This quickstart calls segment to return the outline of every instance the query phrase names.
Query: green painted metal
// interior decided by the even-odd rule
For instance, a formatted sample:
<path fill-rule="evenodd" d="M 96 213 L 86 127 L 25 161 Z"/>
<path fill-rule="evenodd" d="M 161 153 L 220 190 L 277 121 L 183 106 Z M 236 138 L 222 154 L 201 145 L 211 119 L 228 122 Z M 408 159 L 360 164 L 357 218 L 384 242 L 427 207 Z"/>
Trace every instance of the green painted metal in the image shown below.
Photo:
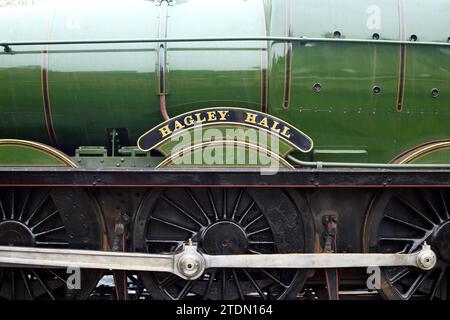
<path fill-rule="evenodd" d="M 151 1 L 41 1 L 11 1 L 0 9 L 0 43 L 8 44 L 12 52 L 0 52 L 0 138 L 14 138 L 36 141 L 52 145 L 72 156 L 80 146 L 108 146 L 108 129 L 123 128 L 127 130 L 130 145 L 135 145 L 139 136 L 162 121 L 160 107 L 158 62 L 164 54 L 167 112 L 172 116 L 196 109 L 219 106 L 241 107 L 257 110 L 265 109 L 262 88 L 265 84 L 262 70 L 267 63 L 268 112 L 296 126 L 315 141 L 315 151 L 301 159 L 308 161 L 323 160 L 387 163 L 403 151 L 426 142 L 450 138 L 450 47 L 447 42 L 450 35 L 450 2 L 440 0 L 354 0 L 215 0 L 172 1 L 169 6 L 165 30 L 159 30 L 161 15 L 159 3 Z M 401 47 L 405 47 L 404 90 L 401 112 L 397 112 Z M 160 34 L 167 38 L 163 52 L 158 50 Z M 448 157 L 444 155 L 429 161 L 448 163 Z M 313 90 L 314 84 L 321 84 L 320 93 Z M 417 42 L 408 42 L 412 34 L 417 37 Z M 439 96 L 433 98 L 432 91 L 436 87 Z M 43 88 L 45 74 L 48 78 L 47 88 Z M 46 90 L 48 97 L 47 104 L 42 100 Z M 379 87 L 381 93 L 373 94 L 374 87 Z M 337 30 L 341 39 L 332 39 Z M 286 98 L 286 79 L 290 84 Z M 379 34 L 379 40 L 373 40 L 374 33 Z M 50 138 L 53 129 L 56 139 Z"/>
<path fill-rule="evenodd" d="M 0 148 L 0 152 L 1 166 L 67 166 L 56 158 L 52 157 L 45 153 L 38 151 L 34 149 L 22 146 L 5 146 L 1 145 Z"/>

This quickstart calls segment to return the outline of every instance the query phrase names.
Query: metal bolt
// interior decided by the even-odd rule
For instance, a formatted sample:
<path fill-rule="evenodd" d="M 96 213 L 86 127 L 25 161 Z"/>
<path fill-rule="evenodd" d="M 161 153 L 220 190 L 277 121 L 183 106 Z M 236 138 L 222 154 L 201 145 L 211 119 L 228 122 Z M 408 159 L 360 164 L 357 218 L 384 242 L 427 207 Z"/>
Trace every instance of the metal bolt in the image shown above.
<path fill-rule="evenodd" d="M 425 245 L 424 245 L 422 250 L 419 253 L 417 257 L 417 263 L 420 268 L 424 270 L 428 270 L 432 269 L 435 265 L 437 259 L 435 253 L 431 250 L 429 246 Z"/>
<path fill-rule="evenodd" d="M 313 87 L 313 91 L 317 93 L 319 93 L 321 91 L 322 87 L 320 83 L 315 83 Z"/>
<path fill-rule="evenodd" d="M 378 85 L 374 85 L 376 86 L 373 86 L 372 91 L 374 95 L 379 95 L 381 93 L 381 89 Z"/>
<path fill-rule="evenodd" d="M 202 271 L 202 262 L 197 255 L 187 254 L 181 257 L 178 262 L 178 266 L 179 272 L 188 278 L 192 278 L 196 276 L 200 272 Z"/>
<path fill-rule="evenodd" d="M 433 88 L 431 92 L 433 98 L 435 98 L 439 96 L 439 90 L 437 88 Z"/>

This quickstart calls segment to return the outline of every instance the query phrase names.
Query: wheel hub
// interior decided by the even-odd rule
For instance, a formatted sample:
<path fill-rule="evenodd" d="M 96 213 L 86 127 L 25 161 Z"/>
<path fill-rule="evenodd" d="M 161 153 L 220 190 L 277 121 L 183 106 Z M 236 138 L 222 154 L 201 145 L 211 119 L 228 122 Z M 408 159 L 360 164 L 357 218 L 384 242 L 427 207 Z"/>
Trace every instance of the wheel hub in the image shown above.
<path fill-rule="evenodd" d="M 246 253 L 248 248 L 248 241 L 246 233 L 240 226 L 235 223 L 228 221 L 219 221 L 208 227 L 203 233 L 201 243 L 203 250 L 208 254 L 224 255 L 229 254 L 239 254 Z"/>
<path fill-rule="evenodd" d="M 9 221 L 5 221 L 0 223 L 0 245 L 19 246 L 35 246 L 35 241 L 34 236 L 31 230 L 25 225 L 17 221 L 11 220 Z"/>
<path fill-rule="evenodd" d="M 450 221 L 447 221 L 438 228 L 435 232 L 435 234 L 431 242 L 432 247 L 436 250 L 439 256 L 446 264 L 450 264 Z"/>

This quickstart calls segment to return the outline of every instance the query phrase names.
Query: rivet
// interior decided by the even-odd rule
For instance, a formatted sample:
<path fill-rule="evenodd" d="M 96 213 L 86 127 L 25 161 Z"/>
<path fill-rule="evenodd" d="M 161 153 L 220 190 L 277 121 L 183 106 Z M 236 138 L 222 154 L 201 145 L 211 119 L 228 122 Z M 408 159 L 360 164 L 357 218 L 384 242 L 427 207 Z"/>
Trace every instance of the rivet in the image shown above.
<path fill-rule="evenodd" d="M 315 83 L 313 87 L 313 91 L 317 93 L 319 93 L 321 91 L 322 87 L 320 83 Z"/>
<path fill-rule="evenodd" d="M 374 33 L 372 36 L 372 39 L 375 40 L 379 40 L 380 39 L 380 35 L 378 33 Z"/>
<path fill-rule="evenodd" d="M 376 86 L 373 86 L 372 91 L 374 95 L 379 95 L 381 93 L 381 89 L 378 85 L 374 85 Z"/>
<path fill-rule="evenodd" d="M 433 88 L 431 91 L 431 94 L 433 98 L 435 98 L 439 96 L 439 90 L 437 88 Z"/>
<path fill-rule="evenodd" d="M 418 38 L 417 35 L 413 34 L 410 36 L 410 41 L 417 41 Z"/>
<path fill-rule="evenodd" d="M 340 38 L 341 37 L 341 33 L 339 31 L 335 31 L 333 34 L 333 38 Z"/>

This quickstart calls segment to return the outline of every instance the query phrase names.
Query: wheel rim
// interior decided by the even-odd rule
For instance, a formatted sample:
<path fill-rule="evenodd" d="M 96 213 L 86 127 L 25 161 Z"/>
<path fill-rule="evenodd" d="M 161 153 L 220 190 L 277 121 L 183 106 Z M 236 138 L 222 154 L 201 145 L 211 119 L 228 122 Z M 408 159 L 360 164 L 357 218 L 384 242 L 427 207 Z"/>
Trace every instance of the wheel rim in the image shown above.
<path fill-rule="evenodd" d="M 411 267 L 394 267 L 382 268 L 381 277 L 381 292 L 387 299 L 448 299 L 447 287 L 449 283 L 450 243 L 450 192 L 443 189 L 420 189 L 408 190 L 402 189 L 385 192 L 374 199 L 367 216 L 365 227 L 365 247 L 367 251 L 389 253 L 395 252 L 410 253 L 418 251 L 423 243 L 428 243 L 437 255 L 437 263 L 434 269 L 426 271 Z"/>
<path fill-rule="evenodd" d="M 96 219 L 92 219 L 90 209 L 78 210 L 80 205 L 79 201 L 88 201 L 81 192 L 68 189 L 63 192 L 46 188 L 12 188 L 8 189 L 0 188 L 0 245 L 37 247 L 46 248 L 88 248 L 97 249 L 101 247 L 99 228 Z M 67 286 L 67 278 L 71 275 L 66 273 L 66 269 L 22 268 L 0 268 L 0 298 L 7 299 L 24 299 L 28 300 L 76 298 L 85 298 L 96 282 L 100 271 L 81 271 L 81 290 L 70 290 Z M 73 201 L 77 202 L 73 206 L 75 212 L 70 208 Z"/>
<path fill-rule="evenodd" d="M 234 254 L 251 253 L 256 254 L 280 252 L 276 235 L 284 228 L 280 225 L 274 225 L 253 195 L 243 189 L 192 189 L 174 189 L 160 190 L 149 195 L 139 210 L 134 226 L 134 250 L 153 253 L 178 251 L 186 240 L 191 239 L 198 244 L 199 250 L 208 254 Z M 198 280 L 186 281 L 174 275 L 165 273 L 145 273 L 141 275 L 145 285 L 156 298 L 171 299 L 279 299 L 291 297 L 296 294 L 302 285 L 307 271 L 303 270 L 246 269 L 208 269 Z"/>

